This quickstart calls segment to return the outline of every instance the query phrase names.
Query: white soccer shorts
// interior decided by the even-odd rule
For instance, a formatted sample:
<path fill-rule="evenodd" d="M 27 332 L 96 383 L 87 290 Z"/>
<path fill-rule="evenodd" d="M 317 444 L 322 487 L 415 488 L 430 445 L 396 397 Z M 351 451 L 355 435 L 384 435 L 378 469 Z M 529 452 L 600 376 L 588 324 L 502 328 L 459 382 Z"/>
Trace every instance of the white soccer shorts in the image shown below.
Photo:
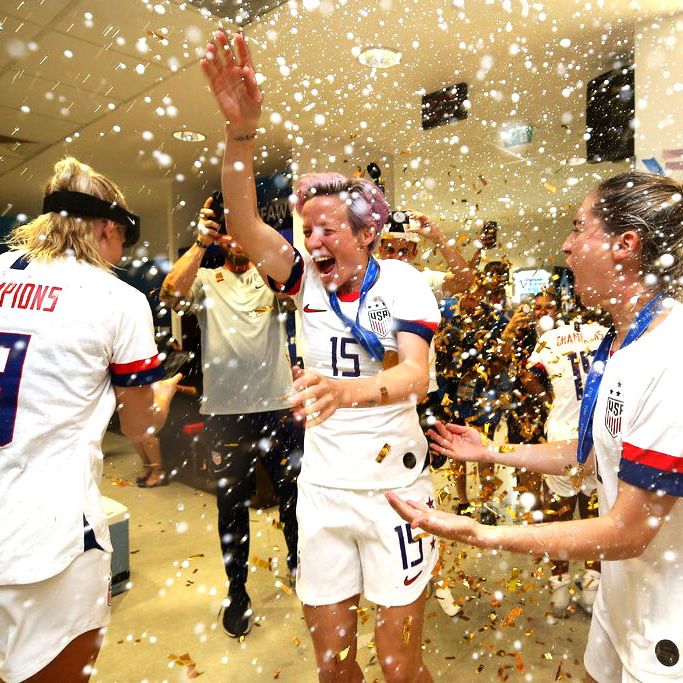
<path fill-rule="evenodd" d="M 298 542 L 299 563 L 297 581 L 297 595 L 304 604 L 314 606 L 334 604 L 359 594 L 381 606 L 402 606 L 414 602 L 424 590 L 431 577 L 439 552 L 437 538 L 412 529 L 391 507 L 384 496 L 386 490 L 354 490 L 329 488 L 299 481 L 297 511 L 299 535 Z M 426 469 L 414 483 L 406 487 L 392 490 L 400 496 L 434 506 L 435 496 L 430 474 Z"/>
<path fill-rule="evenodd" d="M 18 683 L 36 674 L 56 658 L 71 641 L 86 632 L 104 627 L 109 623 L 110 611 L 110 568 L 111 554 L 97 549 L 92 549 L 81 554 L 62 572 L 46 580 L 30 584 L 0 586 L 0 678 L 7 683 Z"/>

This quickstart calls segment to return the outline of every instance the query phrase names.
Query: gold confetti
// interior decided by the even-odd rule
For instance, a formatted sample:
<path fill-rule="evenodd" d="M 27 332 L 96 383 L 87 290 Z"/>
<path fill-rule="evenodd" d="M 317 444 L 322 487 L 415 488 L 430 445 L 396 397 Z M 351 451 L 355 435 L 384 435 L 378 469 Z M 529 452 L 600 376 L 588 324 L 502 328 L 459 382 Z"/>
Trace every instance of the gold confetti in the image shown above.
<path fill-rule="evenodd" d="M 196 664 L 188 653 L 178 656 L 170 653 L 167 659 L 177 665 L 183 666 L 187 667 L 186 677 L 192 679 L 200 676 L 204 673 L 196 671 Z"/>
<path fill-rule="evenodd" d="M 133 486 L 133 483 L 131 481 L 124 479 L 120 477 L 116 477 L 118 478 L 112 480 L 112 485 L 118 487 L 124 487 Z"/>
<path fill-rule="evenodd" d="M 410 640 L 410 636 L 412 620 L 412 616 L 408 616 L 404 618 L 402 626 L 402 639 L 403 643 L 407 644 Z"/>
<path fill-rule="evenodd" d="M 301 639 L 295 636 L 292 640 L 296 647 L 299 647 L 301 643 Z"/>
<path fill-rule="evenodd" d="M 270 558 L 267 560 L 262 559 L 257 556 L 252 556 L 252 564 L 260 568 L 270 571 L 272 570 L 272 559 Z"/>
<path fill-rule="evenodd" d="M 254 318 L 269 312 L 275 308 L 271 305 L 267 306 L 260 306 L 253 310 L 249 312 L 248 317 L 250 318 Z"/>
<path fill-rule="evenodd" d="M 554 193 L 555 191 L 556 193 L 556 187 L 550 183 L 549 182 L 545 182 L 547 183 L 544 183 L 544 187 L 549 191 Z"/>
<path fill-rule="evenodd" d="M 379 452 L 375 459 L 377 463 L 382 463 L 383 461 L 390 452 L 391 448 L 390 444 L 386 443 Z"/>
<path fill-rule="evenodd" d="M 512 626 L 517 618 L 521 615 L 523 611 L 521 607 L 514 607 L 509 613 L 501 622 L 501 627 L 505 627 Z"/>
<path fill-rule="evenodd" d="M 291 587 L 288 585 L 284 583 L 280 583 L 279 588 L 288 595 L 293 595 L 293 591 Z"/>
<path fill-rule="evenodd" d="M 553 657 L 551 652 L 548 651 L 543 653 L 543 658 L 546 660 L 553 660 Z"/>
<path fill-rule="evenodd" d="M 350 651 L 350 646 L 349 646 L 339 652 L 335 655 L 337 659 L 339 662 L 343 661 L 347 658 Z"/>

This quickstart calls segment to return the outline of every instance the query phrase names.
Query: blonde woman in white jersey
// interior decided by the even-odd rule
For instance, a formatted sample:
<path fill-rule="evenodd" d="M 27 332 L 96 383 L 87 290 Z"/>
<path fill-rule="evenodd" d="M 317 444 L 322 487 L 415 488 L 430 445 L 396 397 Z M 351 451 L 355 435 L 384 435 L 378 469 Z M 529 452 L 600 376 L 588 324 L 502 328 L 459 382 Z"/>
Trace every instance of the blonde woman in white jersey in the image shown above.
<path fill-rule="evenodd" d="M 362 681 L 364 676 L 356 660 L 357 609 L 361 593 L 378 605 L 375 639 L 380 664 L 387 681 L 431 681 L 421 655 L 425 592 L 438 553 L 435 538 L 417 538 L 387 503 L 383 493 L 392 490 L 435 504 L 427 462 L 427 447 L 414 404 L 428 392 L 428 346 L 440 317 L 436 301 L 419 271 L 400 261 L 377 262 L 371 254 L 389 212 L 380 190 L 371 182 L 330 173 L 303 177 L 296 190 L 297 210 L 302 217 L 306 253 L 300 253 L 260 219 L 256 207 L 253 173 L 254 138 L 261 110 L 261 95 L 243 35 L 235 36 L 235 56 L 222 32 L 217 32 L 202 65 L 227 126 L 222 181 L 229 230 L 272 287 L 291 296 L 301 311 L 304 370 L 294 383 L 294 413 L 306 421 L 304 455 L 298 484 L 299 564 L 297 592 L 304 605 L 304 615 L 312 635 L 320 681 Z"/>
<path fill-rule="evenodd" d="M 680 406 L 683 365 L 680 343 L 683 332 L 683 305 L 680 301 L 683 272 L 683 185 L 671 178 L 632 171 L 603 182 L 586 198 L 576 215 L 573 230 L 562 247 L 575 276 L 577 293 L 586 306 L 602 306 L 615 322 L 598 349 L 583 391 L 578 439 L 518 447 L 511 453 L 499 454 L 489 442 L 483 445 L 477 432 L 453 425 L 439 425 L 433 436 L 436 450 L 456 460 L 494 461 L 556 475 L 571 473 L 578 490 L 584 477 L 594 472 L 598 480 L 599 517 L 528 526 L 484 527 L 470 519 L 427 510 L 424 506 L 389 495 L 394 506 L 415 527 L 479 546 L 575 560 L 600 559 L 602 577 L 595 602 L 585 657 L 586 681 L 605 683 L 683 681 L 683 567 L 683 508 L 678 501 L 683 494 L 683 423 Z"/>
<path fill-rule="evenodd" d="M 117 278 L 110 267 L 121 259 L 123 247 L 135 243 L 139 235 L 139 218 L 128 211 L 122 194 L 112 182 L 74 158 L 59 161 L 45 191 L 42 216 L 14 230 L 10 238 L 10 250 L 0 257 L 0 549 L 0 680 L 11 683 L 28 680 L 35 683 L 88 681 L 109 616 L 110 560 L 112 549 L 98 486 L 102 468 L 101 438 L 117 405 L 123 433 L 137 444 L 163 425 L 179 375 L 162 383 L 163 372 L 154 341 L 151 312 L 145 296 Z"/>

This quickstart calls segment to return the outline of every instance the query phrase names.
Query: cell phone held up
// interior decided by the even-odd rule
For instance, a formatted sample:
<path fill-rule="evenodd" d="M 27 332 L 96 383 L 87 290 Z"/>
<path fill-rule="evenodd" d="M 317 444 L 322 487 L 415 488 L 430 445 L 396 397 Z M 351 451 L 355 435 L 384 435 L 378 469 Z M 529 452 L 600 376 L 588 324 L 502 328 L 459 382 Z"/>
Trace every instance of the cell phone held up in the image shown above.
<path fill-rule="evenodd" d="M 220 226 L 219 231 L 220 234 L 227 234 L 225 218 L 223 197 L 222 192 L 217 190 L 212 193 L 211 197 L 213 200 L 210 208 L 214 213 L 214 221 Z"/>
<path fill-rule="evenodd" d="M 497 241 L 497 234 L 498 226 L 496 221 L 487 221 L 483 226 L 478 240 L 482 243 L 483 248 L 488 249 L 495 248 Z"/>

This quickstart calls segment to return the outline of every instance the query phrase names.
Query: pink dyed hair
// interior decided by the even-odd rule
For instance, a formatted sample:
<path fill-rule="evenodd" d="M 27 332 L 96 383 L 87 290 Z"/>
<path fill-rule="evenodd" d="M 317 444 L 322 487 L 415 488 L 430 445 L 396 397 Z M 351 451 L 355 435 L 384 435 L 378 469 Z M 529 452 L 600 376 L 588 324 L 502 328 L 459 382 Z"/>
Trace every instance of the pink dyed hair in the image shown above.
<path fill-rule="evenodd" d="M 317 196 L 337 196 L 345 202 L 351 229 L 354 234 L 360 232 L 364 227 L 369 226 L 375 229 L 375 238 L 368 251 L 372 252 L 387 220 L 389 212 L 389 207 L 380 188 L 367 179 L 357 178 L 349 178 L 337 173 L 306 174 L 299 182 L 296 189 L 296 211 L 301 215 L 303 208 L 307 201 Z"/>

